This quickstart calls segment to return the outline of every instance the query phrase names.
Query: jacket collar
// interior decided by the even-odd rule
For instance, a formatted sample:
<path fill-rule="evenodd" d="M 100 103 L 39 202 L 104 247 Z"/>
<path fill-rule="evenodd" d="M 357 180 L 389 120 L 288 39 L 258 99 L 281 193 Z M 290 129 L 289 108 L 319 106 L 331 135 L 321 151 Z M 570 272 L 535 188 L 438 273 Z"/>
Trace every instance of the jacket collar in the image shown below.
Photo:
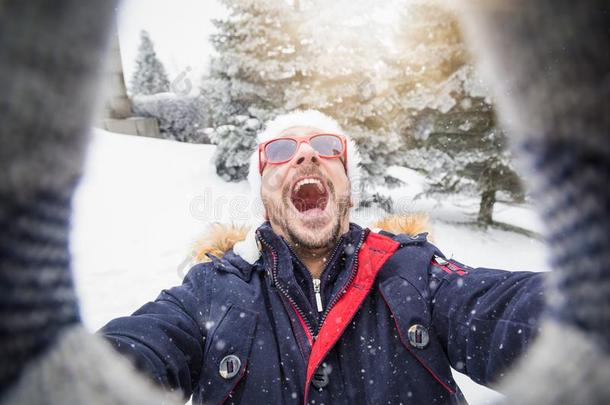
<path fill-rule="evenodd" d="M 265 239 L 279 251 L 283 251 L 280 241 L 272 230 L 268 222 L 262 224 L 262 226 L 250 228 L 246 226 L 231 224 L 232 225 L 218 223 L 210 224 L 205 234 L 197 240 L 193 247 L 193 253 L 188 263 L 195 264 L 208 261 L 218 263 L 217 270 L 233 273 L 245 280 L 249 281 L 254 270 L 263 270 L 269 267 L 262 265 L 265 261 L 270 264 L 269 257 L 265 258 L 261 243 L 257 243 L 257 234 L 259 227 Z M 403 244 L 407 238 L 412 241 L 414 235 L 420 234 L 426 230 L 426 217 L 422 215 L 396 215 L 377 221 L 373 226 L 374 231 L 380 229 L 390 232 L 405 240 L 398 240 Z M 360 236 L 361 227 L 351 223 L 346 253 L 350 250 L 349 243 L 356 247 Z M 350 268 L 349 259 L 342 268 Z"/>
<path fill-rule="evenodd" d="M 248 226 L 236 224 L 229 224 L 215 223 L 209 224 L 205 233 L 197 239 L 193 246 L 191 260 L 194 264 L 211 260 L 209 255 L 221 258 L 231 249 L 246 262 L 253 265 L 260 259 L 261 253 L 257 242 L 256 231 L 262 222 L 258 222 L 255 226 Z M 423 214 L 409 215 L 394 215 L 378 220 L 371 226 L 372 230 L 377 232 L 383 230 L 396 235 L 405 234 L 413 236 L 427 231 L 427 217 Z"/>
<path fill-rule="evenodd" d="M 280 282 L 287 286 L 296 285 L 293 266 L 293 252 L 285 239 L 274 232 L 268 220 L 260 226 L 256 232 L 257 238 L 261 245 L 262 261 L 263 267 L 269 272 L 276 271 L 275 278 Z M 358 224 L 350 223 L 349 231 L 341 236 L 341 240 L 337 242 L 347 249 L 356 246 L 364 230 Z M 349 265 L 352 261 L 347 261 L 345 265 Z M 339 245 L 335 247 L 341 248 Z"/>
<path fill-rule="evenodd" d="M 297 280 L 295 265 L 294 254 L 285 239 L 274 232 L 267 221 L 258 228 L 256 234 L 261 246 L 261 258 L 257 264 L 267 272 L 269 280 L 274 287 L 279 290 L 303 311 L 303 315 L 309 319 L 311 325 L 316 325 L 318 320 L 317 314 L 311 302 L 307 297 L 308 289 L 304 290 L 302 285 Z M 325 271 L 322 277 L 328 282 L 333 275 L 329 288 L 333 297 L 341 287 L 345 285 L 354 265 L 354 259 L 357 254 L 356 249 L 366 230 L 355 224 L 350 224 L 350 230 L 344 234 L 335 249 L 344 249 L 347 259 L 338 261 L 337 270 L 333 273 Z M 335 263 L 342 252 L 335 251 Z"/>

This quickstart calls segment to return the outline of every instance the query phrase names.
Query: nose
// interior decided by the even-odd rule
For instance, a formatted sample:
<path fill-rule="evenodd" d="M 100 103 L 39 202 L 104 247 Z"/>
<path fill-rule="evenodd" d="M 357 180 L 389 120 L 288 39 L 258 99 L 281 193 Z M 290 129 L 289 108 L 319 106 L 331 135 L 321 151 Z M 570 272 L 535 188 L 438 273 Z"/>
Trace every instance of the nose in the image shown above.
<path fill-rule="evenodd" d="M 301 143 L 293 159 L 293 165 L 297 165 L 306 164 L 309 162 L 316 164 L 318 164 L 319 160 L 318 153 L 307 143 Z"/>

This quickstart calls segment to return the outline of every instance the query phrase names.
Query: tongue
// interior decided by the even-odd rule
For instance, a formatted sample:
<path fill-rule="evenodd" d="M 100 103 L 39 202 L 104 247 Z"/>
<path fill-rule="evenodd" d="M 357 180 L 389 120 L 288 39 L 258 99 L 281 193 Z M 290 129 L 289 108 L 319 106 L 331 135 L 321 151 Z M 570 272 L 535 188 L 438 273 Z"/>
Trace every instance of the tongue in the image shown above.
<path fill-rule="evenodd" d="M 323 210 L 326 205 L 326 198 L 325 193 L 319 191 L 318 186 L 314 184 L 307 184 L 300 187 L 299 191 L 292 195 L 292 202 L 299 212 L 304 212 L 316 208 Z"/>

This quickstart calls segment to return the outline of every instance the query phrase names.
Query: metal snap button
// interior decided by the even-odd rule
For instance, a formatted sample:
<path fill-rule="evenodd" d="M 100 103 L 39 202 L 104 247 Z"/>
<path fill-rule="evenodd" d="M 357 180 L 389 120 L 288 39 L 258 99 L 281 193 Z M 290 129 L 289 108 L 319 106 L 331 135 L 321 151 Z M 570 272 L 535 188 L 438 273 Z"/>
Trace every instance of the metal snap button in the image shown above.
<path fill-rule="evenodd" d="M 408 330 L 408 335 L 409 343 L 413 346 L 420 349 L 426 347 L 429 342 L 429 334 L 426 328 L 419 324 L 413 324 Z"/>
<path fill-rule="evenodd" d="M 241 366 L 241 362 L 239 358 L 235 355 L 227 355 L 221 360 L 219 368 L 219 372 L 222 378 L 226 379 L 230 379 L 237 375 L 239 371 Z"/>
<path fill-rule="evenodd" d="M 313 386 L 319 389 L 321 389 L 325 387 L 329 384 L 329 376 L 324 366 L 322 365 L 318 367 L 318 368 L 312 377 L 312 381 L 311 381 Z"/>

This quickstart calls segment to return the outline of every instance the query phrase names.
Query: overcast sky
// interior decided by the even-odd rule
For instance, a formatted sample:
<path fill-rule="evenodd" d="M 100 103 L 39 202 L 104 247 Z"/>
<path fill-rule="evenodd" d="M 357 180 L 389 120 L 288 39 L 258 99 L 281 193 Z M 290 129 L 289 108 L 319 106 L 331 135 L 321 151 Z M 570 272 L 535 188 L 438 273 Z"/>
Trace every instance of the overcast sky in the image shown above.
<path fill-rule="evenodd" d="M 227 13 L 223 6 L 216 0 L 123 0 L 119 12 L 118 27 L 125 77 L 128 83 L 132 75 L 139 42 L 140 32 L 143 28 L 149 32 L 154 43 L 157 54 L 164 65 L 171 81 L 179 76 L 184 71 L 193 82 L 198 82 L 207 67 L 209 55 L 213 51 L 208 39 L 214 28 L 210 21 L 213 18 L 222 18 Z"/>

